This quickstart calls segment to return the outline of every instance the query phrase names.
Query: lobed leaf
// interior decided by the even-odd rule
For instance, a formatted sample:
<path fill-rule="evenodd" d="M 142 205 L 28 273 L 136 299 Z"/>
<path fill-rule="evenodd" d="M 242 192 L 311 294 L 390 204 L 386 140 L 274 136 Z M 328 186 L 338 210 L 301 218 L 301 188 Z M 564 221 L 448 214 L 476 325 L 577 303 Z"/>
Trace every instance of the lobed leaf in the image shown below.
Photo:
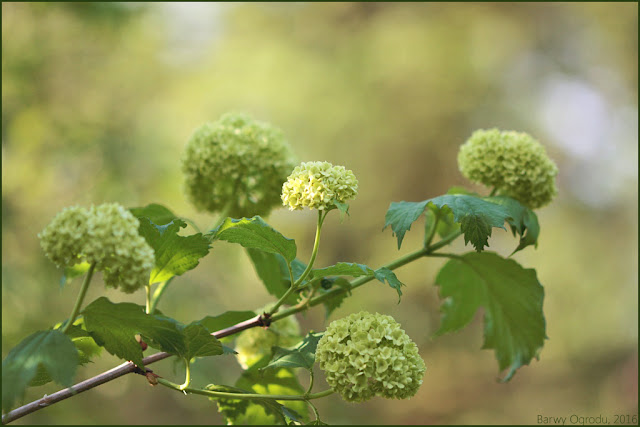
<path fill-rule="evenodd" d="M 393 233 L 398 237 L 398 247 L 399 249 L 405 234 L 428 206 L 425 233 L 430 233 L 437 216 L 439 220 L 436 230 L 441 237 L 451 234 L 459 226 L 464 236 L 465 244 L 471 243 L 478 252 L 482 251 L 488 244 L 488 239 L 491 235 L 494 227 L 505 229 L 504 224 L 508 222 L 514 234 L 518 233 L 521 237 L 519 244 L 514 252 L 520 250 L 529 245 L 536 244 L 539 233 L 539 226 L 535 213 L 514 199 L 505 196 L 489 197 L 482 197 L 455 189 L 451 189 L 450 193 L 420 202 L 392 202 L 386 216 L 385 228 L 390 225 Z"/>
<path fill-rule="evenodd" d="M 12 409 L 15 400 L 23 398 L 26 389 L 39 370 L 59 384 L 66 387 L 71 386 L 78 363 L 78 351 L 68 336 L 57 330 L 35 332 L 21 341 L 17 346 L 12 349 L 2 363 L 2 408 L 5 413 Z"/>
<path fill-rule="evenodd" d="M 287 424 L 290 419 L 302 424 L 308 418 L 308 410 L 305 403 L 301 401 L 286 401 L 282 403 L 271 399 L 261 399 L 259 394 L 272 394 L 295 395 L 303 394 L 304 390 L 291 370 L 287 369 L 276 369 L 263 372 L 253 371 L 245 371 L 236 383 L 235 387 L 212 385 L 206 386 L 208 390 L 242 393 L 256 393 L 256 399 L 249 400 L 209 398 L 218 404 L 218 410 L 225 418 L 228 424 L 268 425 L 275 424 Z"/>
<path fill-rule="evenodd" d="M 437 275 L 436 282 L 440 289 L 440 297 L 444 299 L 441 307 L 442 315 L 441 325 L 436 335 L 459 330 L 470 322 L 478 308 L 483 307 L 485 311 L 484 320 L 484 349 L 494 349 L 500 370 L 509 369 L 503 381 L 508 381 L 521 366 L 529 364 L 532 358 L 537 358 L 546 338 L 543 308 L 544 291 L 537 279 L 535 269 L 525 269 L 512 259 L 505 259 L 494 253 L 472 253 L 448 261 Z"/>
<path fill-rule="evenodd" d="M 405 285 L 400 282 L 392 271 L 385 267 L 383 267 L 375 271 L 366 265 L 355 263 L 348 263 L 342 262 L 331 266 L 319 269 L 315 269 L 311 271 L 311 276 L 315 278 L 328 276 L 343 275 L 354 277 L 365 276 L 373 276 L 383 284 L 387 283 L 398 292 L 399 301 L 402 294 L 401 287 Z"/>
<path fill-rule="evenodd" d="M 186 348 L 184 353 L 179 353 L 179 355 L 188 360 L 197 357 L 202 357 L 220 355 L 224 353 L 223 347 L 220 341 L 210 333 L 210 331 L 200 322 L 193 322 L 181 328 L 185 339 L 185 346 Z"/>
<path fill-rule="evenodd" d="M 383 230 L 390 226 L 392 230 L 393 235 L 397 236 L 398 244 L 398 249 L 400 249 L 405 233 L 410 229 L 412 225 L 424 211 L 428 201 L 418 202 L 408 202 L 402 201 L 400 202 L 392 202 L 385 216 L 385 223 Z"/>
<path fill-rule="evenodd" d="M 297 248 L 294 240 L 285 237 L 280 233 L 271 227 L 259 216 L 253 216 L 255 217 L 238 219 L 228 218 L 217 229 L 212 231 L 212 240 L 222 240 L 234 243 L 238 243 L 246 248 L 258 249 L 270 253 L 278 254 L 282 255 L 289 264 L 296 258 Z"/>
<path fill-rule="evenodd" d="M 180 329 L 180 323 L 162 316 L 146 314 L 144 307 L 131 303 L 112 303 L 105 297 L 100 297 L 87 306 L 83 311 L 85 326 L 97 344 L 103 346 L 108 352 L 125 360 L 130 360 L 140 368 L 144 367 L 142 360 L 142 350 L 139 344 L 134 338 L 136 334 L 140 334 L 149 339 L 149 344 L 157 347 L 164 351 L 174 354 L 185 354 L 187 350 L 184 336 Z"/>
<path fill-rule="evenodd" d="M 267 291 L 277 299 L 281 298 L 291 286 L 291 281 L 290 276 L 285 259 L 279 254 L 275 254 L 252 248 L 247 248 L 247 252 L 259 277 L 262 281 Z M 292 293 L 285 301 L 286 304 L 292 305 L 296 303 L 299 296 Z M 298 273 L 298 277 L 304 269 Z M 294 271 L 294 278 L 296 277 Z"/>
<path fill-rule="evenodd" d="M 154 250 L 155 254 L 155 265 L 150 275 L 149 284 L 166 281 L 172 277 L 180 275 L 196 267 L 199 263 L 200 258 L 208 254 L 210 249 L 209 240 L 200 233 L 187 236 L 178 235 L 179 230 L 187 225 L 183 220 L 175 219 L 164 225 L 157 225 L 147 218 L 140 218 L 140 233 Z"/>
<path fill-rule="evenodd" d="M 155 224 L 160 225 L 164 225 L 178 218 L 175 214 L 172 213 L 169 209 L 162 205 L 153 203 L 144 207 L 130 208 L 129 210 L 135 217 L 139 218 L 146 218 Z"/>
<path fill-rule="evenodd" d="M 304 368 L 308 370 L 312 370 L 315 359 L 315 354 L 318 342 L 324 333 L 314 333 L 310 332 L 298 345 L 291 349 L 287 349 L 277 346 L 273 348 L 273 357 L 270 363 L 262 369 L 287 368 Z"/>

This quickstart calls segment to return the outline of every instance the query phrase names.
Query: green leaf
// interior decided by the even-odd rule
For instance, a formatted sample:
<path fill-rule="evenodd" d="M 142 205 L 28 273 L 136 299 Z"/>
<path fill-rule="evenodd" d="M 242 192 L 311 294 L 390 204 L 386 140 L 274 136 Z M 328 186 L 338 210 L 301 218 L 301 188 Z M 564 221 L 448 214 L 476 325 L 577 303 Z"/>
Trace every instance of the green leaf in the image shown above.
<path fill-rule="evenodd" d="M 228 424 L 260 425 L 287 424 L 288 419 L 293 419 L 303 423 L 308 416 L 308 411 L 305 402 L 297 401 L 287 401 L 282 403 L 269 399 L 261 399 L 259 394 L 274 394 L 295 395 L 302 394 L 304 391 L 292 371 L 287 369 L 281 369 L 264 372 L 253 371 L 245 371 L 234 387 L 218 385 L 207 385 L 207 390 L 242 393 L 256 393 L 256 399 L 249 400 L 209 398 L 217 403 L 219 412 L 224 416 Z"/>
<path fill-rule="evenodd" d="M 539 232 L 539 227 L 535 213 L 515 200 L 505 196 L 483 198 L 465 191 L 451 189 L 449 194 L 444 195 L 420 202 L 396 202 L 392 203 L 387 213 L 385 227 L 391 225 L 393 233 L 398 236 L 398 247 L 400 248 L 403 237 L 427 206 L 439 219 L 437 232 L 442 238 L 456 231 L 458 224 L 464 236 L 465 244 L 471 243 L 478 252 L 482 251 L 488 244 L 488 239 L 491 235 L 494 227 L 505 229 L 504 223 L 508 221 L 513 232 L 519 234 L 521 238 L 517 251 L 529 245 L 536 243 Z M 425 227 L 425 232 L 430 232 L 433 221 L 431 214 L 427 212 L 427 223 Z"/>
<path fill-rule="evenodd" d="M 313 278 L 330 276 L 343 275 L 354 277 L 357 277 L 365 275 L 374 275 L 374 271 L 366 265 L 355 263 L 340 262 L 332 266 L 318 269 L 314 269 L 310 272 Z"/>
<path fill-rule="evenodd" d="M 353 277 L 366 276 L 370 275 L 373 276 L 383 284 L 388 283 L 391 287 L 397 291 L 399 298 L 399 302 L 402 294 L 401 287 L 405 285 L 399 281 L 394 273 L 387 268 L 383 267 L 375 271 L 366 265 L 355 263 L 348 263 L 342 262 L 331 266 L 319 269 L 312 270 L 311 274 L 313 278 L 337 275 L 345 275 Z"/>
<path fill-rule="evenodd" d="M 349 215 L 349 205 L 346 203 L 341 202 L 337 201 L 333 201 L 334 204 L 339 211 L 340 213 L 340 221 L 344 220 L 345 215 Z"/>
<path fill-rule="evenodd" d="M 2 407 L 4 412 L 8 412 L 13 406 L 15 400 L 22 398 L 28 385 L 36 375 L 38 369 L 45 370 L 50 377 L 59 384 L 66 387 L 71 386 L 78 363 L 78 353 L 76 348 L 69 337 L 57 330 L 38 331 L 23 340 L 15 347 L 9 353 L 2 363 Z"/>
<path fill-rule="evenodd" d="M 427 200 L 429 203 L 439 208 L 447 206 L 451 209 L 454 215 L 454 220 L 461 224 L 461 230 L 464 235 L 465 244 L 471 242 L 475 249 L 479 252 L 483 250 L 484 246 L 488 246 L 488 239 L 491 235 L 492 227 L 505 228 L 504 224 L 509 215 L 505 209 L 499 205 L 483 199 L 473 196 L 461 194 L 449 194 Z"/>
<path fill-rule="evenodd" d="M 180 354 L 179 355 L 188 360 L 197 357 L 202 357 L 219 355 L 223 354 L 223 347 L 219 340 L 211 334 L 209 330 L 199 322 L 194 322 L 184 326 L 182 331 L 184 335 L 186 351 Z"/>
<path fill-rule="evenodd" d="M 478 308 L 484 307 L 484 349 L 494 349 L 500 370 L 510 369 L 503 380 L 508 381 L 520 366 L 529 364 L 532 358 L 537 358 L 546 337 L 543 310 L 544 291 L 537 279 L 535 269 L 525 269 L 512 259 L 505 259 L 494 253 L 468 253 L 461 257 L 450 260 L 437 275 L 436 282 L 440 289 L 440 297 L 444 299 L 441 307 L 442 315 L 441 325 L 436 335 L 459 330 L 470 322 Z"/>
<path fill-rule="evenodd" d="M 318 342 L 324 333 L 310 333 L 297 345 L 291 349 L 287 349 L 279 347 L 273 347 L 274 355 L 270 363 L 262 369 L 287 368 L 304 368 L 311 371 L 315 360 L 315 354 Z"/>
<path fill-rule="evenodd" d="M 257 274 L 264 284 L 268 292 L 277 299 L 281 298 L 287 291 L 291 285 L 290 275 L 288 271 L 286 262 L 280 254 L 269 253 L 264 251 L 252 248 L 247 248 L 247 252 L 255 268 Z M 296 303 L 298 296 L 292 293 L 285 301 L 286 304 L 292 305 Z M 284 265 L 285 273 L 282 272 L 282 265 Z"/>
<path fill-rule="evenodd" d="M 140 233 L 154 250 L 155 254 L 155 265 L 150 276 L 149 284 L 166 281 L 172 277 L 180 275 L 196 267 L 199 263 L 200 258 L 208 254 L 210 247 L 209 240 L 200 233 L 187 236 L 178 236 L 179 228 L 186 227 L 186 223 L 179 219 L 175 219 L 165 225 L 158 226 L 147 218 L 140 218 Z"/>
<path fill-rule="evenodd" d="M 183 334 L 180 330 L 180 325 L 176 322 L 161 316 L 145 314 L 144 307 L 131 303 L 113 303 L 104 297 L 100 297 L 86 307 L 83 311 L 85 326 L 87 330 L 98 344 L 104 347 L 108 352 L 125 360 L 130 360 L 140 368 L 144 367 L 142 360 L 142 350 L 139 343 L 134 338 L 137 333 L 149 338 L 149 344 L 157 346 L 162 350 L 174 354 L 185 354 L 187 350 Z"/>
<path fill-rule="evenodd" d="M 530 245 L 537 247 L 537 240 L 540 232 L 540 228 L 536 214 L 530 209 L 524 206 L 514 199 L 506 196 L 494 196 L 487 199 L 504 207 L 509 214 L 507 220 L 514 235 L 517 233 L 521 236 L 519 244 L 512 254 Z"/>
<path fill-rule="evenodd" d="M 207 316 L 198 322 L 212 332 L 216 332 L 227 328 L 249 319 L 256 317 L 256 313 L 252 311 L 229 311 L 217 316 Z"/>
<path fill-rule="evenodd" d="M 393 235 L 397 236 L 398 244 L 398 249 L 400 249 L 405 234 L 411 227 L 411 226 L 423 212 L 426 206 L 428 201 L 418 202 L 408 202 L 402 201 L 400 202 L 392 202 L 385 216 L 385 223 L 383 230 L 388 226 L 391 226 L 392 232 Z"/>
<path fill-rule="evenodd" d="M 460 224 L 455 221 L 453 213 L 448 206 L 445 206 L 439 209 L 439 220 L 437 226 L 437 232 L 440 237 L 443 238 L 453 234 L 455 232 L 460 231 Z M 429 209 L 429 212 L 437 211 L 438 209 L 434 207 L 433 209 Z"/>
<path fill-rule="evenodd" d="M 390 287 L 396 290 L 398 294 L 398 302 L 399 304 L 402 294 L 401 287 L 405 285 L 398 280 L 396 275 L 389 269 L 383 266 L 374 272 L 375 276 L 380 282 L 384 284 L 386 280 Z"/>
<path fill-rule="evenodd" d="M 86 262 L 82 262 L 70 267 L 66 267 L 63 272 L 63 274 L 60 280 L 60 288 L 63 288 L 66 284 L 71 282 L 75 278 L 79 277 L 83 275 L 88 271 L 90 267 L 90 263 Z"/>
<path fill-rule="evenodd" d="M 146 218 L 155 224 L 160 225 L 165 225 L 178 218 L 176 215 L 172 213 L 169 209 L 162 205 L 152 203 L 144 207 L 130 208 L 129 210 L 132 214 L 138 218 Z"/>
<path fill-rule="evenodd" d="M 251 219 L 246 218 L 238 219 L 227 218 L 220 227 L 213 231 L 213 240 L 223 240 L 228 242 L 241 244 L 243 247 L 257 249 L 270 253 L 279 254 L 283 256 L 287 262 L 291 263 L 296 258 L 297 248 L 294 240 L 287 238 L 271 227 L 259 216 L 255 216 Z"/>

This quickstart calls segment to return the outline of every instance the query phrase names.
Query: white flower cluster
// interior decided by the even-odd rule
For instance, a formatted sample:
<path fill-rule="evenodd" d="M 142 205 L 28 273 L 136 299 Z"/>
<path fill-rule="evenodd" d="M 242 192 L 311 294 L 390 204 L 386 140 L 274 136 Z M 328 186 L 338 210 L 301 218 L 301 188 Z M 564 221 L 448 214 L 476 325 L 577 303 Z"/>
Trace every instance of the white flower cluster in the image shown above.
<path fill-rule="evenodd" d="M 96 264 L 95 271 L 102 271 L 106 285 L 118 288 L 127 293 L 131 293 L 147 283 L 155 261 L 153 250 L 138 232 L 139 222 L 128 210 L 115 202 L 87 208 L 76 206 L 63 209 L 39 235 L 41 246 L 47 256 L 59 267 L 68 267 L 84 261 Z"/>
<path fill-rule="evenodd" d="M 312 209 L 325 210 L 334 207 L 336 202 L 344 202 L 356 197 L 358 189 L 358 182 L 352 171 L 347 169 L 343 166 L 335 166 L 327 162 L 306 162 L 296 167 L 283 185 L 281 197 L 284 205 L 288 205 L 291 210 L 300 209 L 306 206 Z"/>
<path fill-rule="evenodd" d="M 248 217 L 256 215 L 266 215 L 279 203 L 278 194 L 282 183 L 295 163 L 292 152 L 281 130 L 267 123 L 253 120 L 249 115 L 229 113 L 222 116 L 218 121 L 207 123 L 197 129 L 189 140 L 182 158 L 182 170 L 185 176 L 185 189 L 187 197 L 198 209 L 213 212 L 229 209 L 225 214 L 235 217 Z"/>
<path fill-rule="evenodd" d="M 370 313 L 363 311 L 332 322 L 319 342 L 316 351 L 316 360 L 325 372 L 327 383 L 347 401 L 361 402 L 376 396 L 401 399 L 409 398 L 416 394 L 421 384 L 426 368 L 415 344 L 391 316 Z"/>

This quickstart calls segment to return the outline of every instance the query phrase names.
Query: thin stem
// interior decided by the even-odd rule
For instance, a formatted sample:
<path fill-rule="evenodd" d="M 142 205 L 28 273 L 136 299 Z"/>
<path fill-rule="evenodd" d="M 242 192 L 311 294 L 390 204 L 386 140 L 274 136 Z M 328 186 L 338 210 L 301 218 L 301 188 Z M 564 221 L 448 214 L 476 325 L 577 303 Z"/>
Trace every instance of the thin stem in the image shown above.
<path fill-rule="evenodd" d="M 327 213 L 326 211 L 318 211 L 318 215 L 316 231 L 313 249 L 307 266 L 299 278 L 294 283 L 294 278 L 290 263 L 287 265 L 289 270 L 291 281 L 291 285 L 284 294 L 269 311 L 268 314 L 272 315 L 277 312 L 279 308 L 287 299 L 291 294 L 297 290 L 299 285 L 301 284 L 311 271 L 317 255 L 319 246 L 320 236 L 322 225 Z"/>
<path fill-rule="evenodd" d="M 374 276 L 362 276 L 350 282 L 351 286 L 347 288 L 337 288 L 331 291 L 313 298 L 309 301 L 305 307 L 300 307 L 296 306 L 285 309 L 275 314 L 271 318 L 272 322 L 283 318 L 295 313 L 302 311 L 307 308 L 320 304 L 325 301 L 338 295 L 354 289 L 361 286 L 374 279 Z M 392 270 L 393 270 L 425 256 L 429 252 L 425 247 L 405 255 L 383 266 Z"/>
<path fill-rule="evenodd" d="M 214 230 L 220 226 L 226 219 L 229 215 L 231 208 L 232 201 L 230 200 L 223 208 L 220 212 L 219 216 L 209 229 L 210 231 Z"/>
<path fill-rule="evenodd" d="M 320 235 L 323 222 L 326 216 L 327 212 L 323 211 L 318 211 L 318 216 L 316 232 L 315 237 L 314 244 L 311 256 L 308 264 L 301 276 L 297 279 L 295 283 L 295 287 L 302 283 L 311 271 L 317 255 L 319 246 L 320 239 Z"/>
<path fill-rule="evenodd" d="M 145 311 L 147 314 L 151 314 L 151 286 L 152 285 L 149 284 L 145 285 Z"/>
<path fill-rule="evenodd" d="M 497 187 L 494 187 L 490 193 L 489 197 L 491 197 L 495 195 L 497 193 L 498 189 Z"/>
<path fill-rule="evenodd" d="M 191 388 L 187 387 L 182 389 L 180 385 L 171 382 L 162 378 L 157 378 L 158 383 L 172 389 L 187 393 L 203 395 L 209 397 L 229 399 L 239 399 L 243 400 L 260 399 L 268 399 L 286 401 L 304 401 L 316 399 L 328 396 L 334 392 L 333 390 L 329 389 L 319 393 L 299 395 L 267 395 L 251 393 L 243 393 L 223 392 Z"/>
<path fill-rule="evenodd" d="M 185 358 L 184 360 L 186 369 L 185 380 L 183 384 L 179 386 L 179 389 L 185 391 L 183 390 L 187 389 L 190 383 L 191 379 L 190 362 L 189 360 Z"/>
<path fill-rule="evenodd" d="M 310 370 L 310 383 L 308 388 L 306 392 L 307 395 L 309 395 L 313 387 L 314 383 L 314 374 L 313 370 Z"/>
<path fill-rule="evenodd" d="M 427 249 L 427 253 L 431 254 L 442 247 L 446 246 L 447 245 L 452 241 L 454 240 L 462 234 L 462 231 L 458 230 L 450 234 L 434 244 L 429 246 Z"/>
<path fill-rule="evenodd" d="M 460 255 L 448 253 L 430 253 L 425 256 L 434 257 L 442 257 L 456 259 L 461 259 L 462 257 Z"/>
<path fill-rule="evenodd" d="M 75 304 L 73 308 L 68 321 L 60 332 L 65 333 L 71 326 L 74 322 L 79 312 L 81 307 L 87 291 L 96 266 L 95 262 L 91 264 L 86 276 L 85 277 L 83 282 Z"/>
<path fill-rule="evenodd" d="M 176 277 L 174 276 L 166 281 L 160 283 L 157 287 L 152 297 L 150 307 L 149 314 L 153 314 L 157 306 L 159 300 L 162 296 L 172 281 Z"/>
<path fill-rule="evenodd" d="M 317 409 L 313 403 L 309 401 L 306 401 L 306 402 L 312 409 L 314 413 L 316 420 L 316 421 L 320 421 L 320 417 Z"/>
<path fill-rule="evenodd" d="M 436 231 L 438 223 L 440 219 L 440 212 L 439 210 L 437 214 L 436 214 L 434 223 L 431 230 L 430 231 L 429 235 L 425 238 L 425 242 L 424 246 L 428 248 L 429 246 L 430 248 L 431 243 Z"/>

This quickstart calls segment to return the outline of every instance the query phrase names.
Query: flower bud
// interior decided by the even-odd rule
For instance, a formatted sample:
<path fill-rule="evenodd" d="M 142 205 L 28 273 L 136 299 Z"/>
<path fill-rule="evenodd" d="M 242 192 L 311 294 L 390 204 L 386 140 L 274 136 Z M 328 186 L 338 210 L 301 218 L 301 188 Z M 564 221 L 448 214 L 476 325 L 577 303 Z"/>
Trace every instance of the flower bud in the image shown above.
<path fill-rule="evenodd" d="M 284 205 L 289 206 L 290 210 L 301 209 L 306 206 L 312 209 L 325 210 L 335 207 L 335 202 L 344 202 L 356 197 L 358 189 L 358 181 L 351 170 L 346 170 L 344 166 L 335 166 L 327 162 L 305 162 L 296 167 L 283 185 L 281 198 Z"/>
<path fill-rule="evenodd" d="M 237 217 L 248 217 L 256 215 L 267 215 L 279 202 L 278 195 L 282 183 L 295 163 L 292 152 L 281 131 L 267 123 L 256 121 L 244 114 L 225 114 L 218 121 L 205 124 L 197 129 L 188 142 L 182 158 L 182 170 L 185 176 L 185 189 L 188 200 L 198 209 L 213 212 L 225 210 L 226 215 Z"/>
<path fill-rule="evenodd" d="M 347 401 L 361 402 L 376 396 L 401 399 L 409 398 L 416 394 L 421 384 L 426 368 L 415 344 L 391 316 L 370 313 L 363 311 L 332 322 L 319 342 L 316 351 L 316 360 L 325 372 L 327 383 Z"/>
<path fill-rule="evenodd" d="M 461 173 L 472 182 L 478 182 L 490 187 L 495 187 L 499 194 L 512 197 L 533 210 L 546 205 L 557 195 L 555 180 L 558 170 L 554 162 L 548 157 L 544 148 L 540 143 L 527 134 L 513 131 L 501 131 L 495 128 L 488 130 L 478 130 L 474 132 L 467 142 L 460 147 L 458 158 L 458 162 Z"/>

